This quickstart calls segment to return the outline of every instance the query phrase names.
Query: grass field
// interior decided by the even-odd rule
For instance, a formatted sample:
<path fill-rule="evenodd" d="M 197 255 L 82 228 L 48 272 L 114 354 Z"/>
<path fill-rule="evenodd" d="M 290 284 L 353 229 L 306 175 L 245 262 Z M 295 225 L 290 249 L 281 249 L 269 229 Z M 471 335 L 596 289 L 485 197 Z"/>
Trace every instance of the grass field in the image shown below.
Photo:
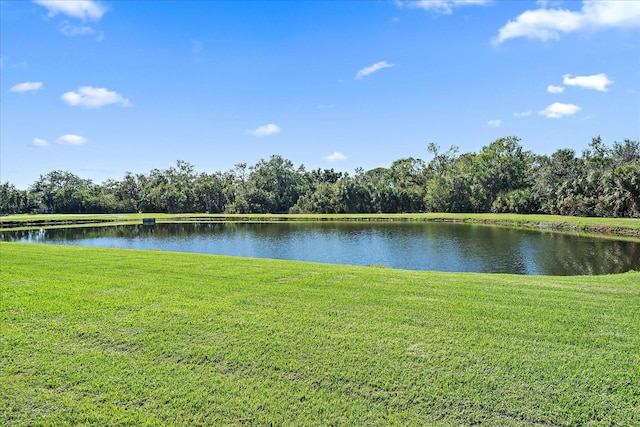
<path fill-rule="evenodd" d="M 557 277 L 438 273 L 160 252 L 0 243 L 0 425 L 287 425 L 298 426 L 355 425 L 475 425 L 526 426 L 640 425 L 640 272 L 609 276 Z"/>

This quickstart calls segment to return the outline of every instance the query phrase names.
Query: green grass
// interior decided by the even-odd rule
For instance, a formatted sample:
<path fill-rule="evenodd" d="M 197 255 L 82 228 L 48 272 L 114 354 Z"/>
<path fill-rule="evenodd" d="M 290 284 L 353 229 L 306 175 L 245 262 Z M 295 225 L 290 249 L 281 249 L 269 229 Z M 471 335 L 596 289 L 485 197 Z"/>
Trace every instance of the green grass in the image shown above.
<path fill-rule="evenodd" d="M 609 276 L 559 277 L 439 273 L 146 251 L 0 243 L 0 425 L 289 425 L 296 426 L 357 425 L 470 425 L 529 426 L 640 425 L 640 272 Z"/>

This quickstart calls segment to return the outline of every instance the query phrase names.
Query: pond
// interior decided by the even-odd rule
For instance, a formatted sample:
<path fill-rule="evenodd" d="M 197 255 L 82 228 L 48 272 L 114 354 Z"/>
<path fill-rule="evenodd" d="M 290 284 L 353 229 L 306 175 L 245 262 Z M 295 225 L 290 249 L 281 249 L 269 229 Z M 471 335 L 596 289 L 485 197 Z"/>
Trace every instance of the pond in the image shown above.
<path fill-rule="evenodd" d="M 640 242 L 608 239 L 578 235 L 456 223 L 419 222 L 278 222 L 274 223 L 185 223 L 148 226 L 138 225 L 18 231 L 0 231 L 0 240 L 8 241 L 203 253 L 246 257 L 309 261 L 313 262 L 455 272 L 482 272 L 536 275 L 568 275 L 617 273 L 640 269 Z"/>

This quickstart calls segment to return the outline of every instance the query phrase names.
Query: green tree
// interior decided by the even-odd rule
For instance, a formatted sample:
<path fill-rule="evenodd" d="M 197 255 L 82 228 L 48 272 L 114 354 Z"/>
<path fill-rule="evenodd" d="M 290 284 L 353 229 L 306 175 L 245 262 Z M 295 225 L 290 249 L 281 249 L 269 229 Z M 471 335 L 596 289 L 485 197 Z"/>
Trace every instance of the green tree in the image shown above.
<path fill-rule="evenodd" d="M 7 182 L 0 184 L 0 214 L 7 214 L 20 213 L 22 212 L 21 199 L 21 195 L 19 190 L 13 185 Z"/>
<path fill-rule="evenodd" d="M 472 180 L 472 166 L 475 160 L 476 154 L 465 154 L 458 157 L 458 148 L 454 146 L 442 153 L 439 146 L 431 142 L 426 149 L 433 154 L 432 160 L 428 163 L 425 174 L 424 206 L 427 211 L 436 212 L 468 212 L 472 210 L 471 194 Z"/>
<path fill-rule="evenodd" d="M 196 210 L 200 212 L 213 213 L 220 213 L 225 211 L 228 202 L 227 189 L 230 177 L 227 175 L 218 172 L 211 174 L 203 173 L 198 176 L 196 180 L 195 189 L 197 200 Z"/>
<path fill-rule="evenodd" d="M 388 169 L 389 183 L 393 192 L 393 205 L 389 207 L 391 212 L 416 212 L 425 210 L 424 197 L 425 199 L 427 167 L 423 160 L 411 157 L 394 161 Z"/>
<path fill-rule="evenodd" d="M 250 212 L 261 213 L 286 213 L 297 201 L 299 197 L 299 187 L 302 182 L 301 175 L 295 170 L 292 162 L 278 155 L 274 155 L 266 162 L 263 158 L 255 165 L 249 168 L 250 172 L 244 187 L 244 199 Z"/>
<path fill-rule="evenodd" d="M 520 139 L 514 136 L 501 138 L 484 147 L 475 159 L 475 163 L 472 192 L 475 203 L 474 209 L 477 211 L 486 212 L 495 208 L 494 204 L 499 195 L 522 189 L 528 184 L 526 180 L 533 158 L 531 153 L 525 152 L 519 143 Z"/>
<path fill-rule="evenodd" d="M 86 208 L 85 204 L 88 197 L 88 193 L 94 184 L 89 180 L 84 180 L 69 172 L 57 170 L 43 175 L 31 186 L 29 191 L 36 195 L 44 211 L 51 213 L 82 213 L 86 212 Z"/>

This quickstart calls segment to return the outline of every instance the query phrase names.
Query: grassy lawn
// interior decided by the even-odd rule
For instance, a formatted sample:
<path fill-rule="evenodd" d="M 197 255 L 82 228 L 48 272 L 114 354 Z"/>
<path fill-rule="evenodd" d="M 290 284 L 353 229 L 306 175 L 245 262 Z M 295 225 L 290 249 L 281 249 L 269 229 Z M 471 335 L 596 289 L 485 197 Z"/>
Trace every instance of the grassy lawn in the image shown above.
<path fill-rule="evenodd" d="M 557 277 L 438 273 L 147 251 L 0 243 L 0 425 L 319 425 L 490 425 L 511 426 L 548 425 L 640 425 L 640 272 L 609 276 Z"/>

